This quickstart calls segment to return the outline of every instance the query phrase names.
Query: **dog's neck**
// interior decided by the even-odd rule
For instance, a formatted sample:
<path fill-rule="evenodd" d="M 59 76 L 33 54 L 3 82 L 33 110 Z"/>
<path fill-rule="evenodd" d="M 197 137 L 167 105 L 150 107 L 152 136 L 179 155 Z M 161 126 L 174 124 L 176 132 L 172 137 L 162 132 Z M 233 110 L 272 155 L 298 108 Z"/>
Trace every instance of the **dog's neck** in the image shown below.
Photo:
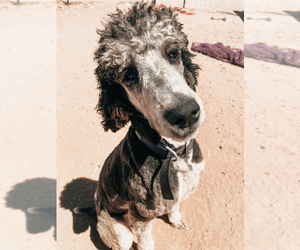
<path fill-rule="evenodd" d="M 135 131 L 137 131 L 141 136 L 155 144 L 159 144 L 162 140 L 162 137 L 153 129 L 151 127 L 146 119 L 141 115 L 139 116 L 135 116 L 134 119 L 131 119 L 131 124 Z"/>
<path fill-rule="evenodd" d="M 135 133 L 136 137 L 147 147 L 154 152 L 162 157 L 163 160 L 161 164 L 160 171 L 160 182 L 162 194 L 163 198 L 169 200 L 174 200 L 174 196 L 170 187 L 169 173 L 169 169 L 172 163 L 170 163 L 176 161 L 180 158 L 186 158 L 190 157 L 190 153 L 192 150 L 194 144 L 194 140 L 190 140 L 188 143 L 184 143 L 178 146 L 178 142 L 177 144 L 173 142 L 172 144 L 165 138 L 161 136 L 154 130 L 150 126 L 146 119 L 141 119 L 144 121 L 139 121 L 135 120 L 132 124 L 131 131 L 128 133 Z"/>

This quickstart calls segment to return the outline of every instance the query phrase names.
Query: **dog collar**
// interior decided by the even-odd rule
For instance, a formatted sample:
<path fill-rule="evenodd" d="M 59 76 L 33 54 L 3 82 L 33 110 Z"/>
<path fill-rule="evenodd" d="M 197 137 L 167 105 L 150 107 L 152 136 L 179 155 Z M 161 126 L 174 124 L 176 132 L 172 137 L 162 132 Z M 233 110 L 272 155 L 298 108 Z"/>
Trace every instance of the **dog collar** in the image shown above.
<path fill-rule="evenodd" d="M 162 193 L 164 199 L 173 200 L 174 200 L 174 197 L 171 190 L 169 180 L 169 170 L 171 163 L 171 161 L 177 161 L 180 155 L 181 156 L 188 157 L 191 150 L 193 146 L 194 140 L 194 139 L 191 140 L 183 146 L 180 147 L 174 150 L 167 146 L 163 147 L 155 144 L 148 140 L 142 136 L 136 131 L 135 132 L 139 140 L 147 147 L 154 152 L 162 156 L 164 159 L 161 166 L 160 178 L 160 182 Z"/>

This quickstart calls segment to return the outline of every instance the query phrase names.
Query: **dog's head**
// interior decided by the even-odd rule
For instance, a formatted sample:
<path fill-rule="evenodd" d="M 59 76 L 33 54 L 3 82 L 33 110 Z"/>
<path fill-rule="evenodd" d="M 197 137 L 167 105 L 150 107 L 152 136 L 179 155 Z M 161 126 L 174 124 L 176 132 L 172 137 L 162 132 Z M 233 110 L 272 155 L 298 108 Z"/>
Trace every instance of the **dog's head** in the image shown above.
<path fill-rule="evenodd" d="M 171 9 L 163 8 L 154 9 L 155 1 L 149 5 L 143 2 L 134 4 L 132 8 L 125 13 L 119 10 L 114 14 L 110 15 L 110 19 L 105 25 L 105 29 L 97 31 L 100 36 L 99 47 L 94 54 L 98 65 L 95 71 L 100 91 L 99 102 L 96 109 L 102 116 L 104 129 L 116 131 L 125 125 L 129 120 L 134 119 L 133 114 L 135 109 L 147 119 L 150 126 L 162 136 L 178 141 L 185 141 L 194 136 L 204 119 L 204 111 L 202 103 L 195 91 L 197 83 L 197 71 L 199 67 L 191 62 L 192 54 L 187 50 L 188 40 L 182 29 L 182 25 L 177 20 Z"/>

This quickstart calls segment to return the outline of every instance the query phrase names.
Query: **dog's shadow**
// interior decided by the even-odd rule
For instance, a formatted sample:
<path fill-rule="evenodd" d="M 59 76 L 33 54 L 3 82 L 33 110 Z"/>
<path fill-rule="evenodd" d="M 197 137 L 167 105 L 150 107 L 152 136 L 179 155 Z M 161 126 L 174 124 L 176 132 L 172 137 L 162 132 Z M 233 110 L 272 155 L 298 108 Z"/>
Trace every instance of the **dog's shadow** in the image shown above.
<path fill-rule="evenodd" d="M 6 207 L 15 209 L 20 210 L 24 212 L 26 216 L 26 228 L 28 233 L 32 234 L 36 234 L 48 231 L 53 227 L 54 231 L 53 236 L 56 241 L 56 180 L 48 178 L 32 178 L 34 179 L 29 179 L 15 185 L 7 194 L 5 198 L 6 203 Z"/>
<path fill-rule="evenodd" d="M 60 206 L 68 210 L 72 213 L 73 219 L 73 229 L 74 233 L 79 234 L 84 232 L 90 228 L 90 238 L 94 245 L 97 249 L 106 250 L 110 249 L 102 242 L 99 236 L 98 232 L 96 228 L 97 224 L 97 219 L 96 214 L 86 215 L 88 214 L 75 214 L 72 210 L 76 207 L 94 207 L 94 195 L 97 185 L 97 181 L 85 178 L 78 178 L 73 180 L 65 186 L 60 196 Z M 157 217 L 165 222 L 165 223 L 170 224 L 167 215 Z M 131 249 L 136 250 L 137 248 L 136 243 L 134 242 Z"/>
<path fill-rule="evenodd" d="M 84 214 L 76 214 L 72 211 L 76 207 L 90 207 L 94 206 L 94 194 L 97 186 L 97 182 L 93 180 L 85 178 L 78 178 L 73 180 L 65 186 L 60 196 L 60 207 L 67 209 L 72 213 L 73 219 L 73 229 L 74 233 L 79 234 L 84 232 L 90 228 L 90 238 L 94 245 L 97 249 L 106 250 L 110 249 L 102 242 L 99 236 L 98 232 L 96 228 L 97 223 L 97 219 L 95 214 L 88 215 Z"/>

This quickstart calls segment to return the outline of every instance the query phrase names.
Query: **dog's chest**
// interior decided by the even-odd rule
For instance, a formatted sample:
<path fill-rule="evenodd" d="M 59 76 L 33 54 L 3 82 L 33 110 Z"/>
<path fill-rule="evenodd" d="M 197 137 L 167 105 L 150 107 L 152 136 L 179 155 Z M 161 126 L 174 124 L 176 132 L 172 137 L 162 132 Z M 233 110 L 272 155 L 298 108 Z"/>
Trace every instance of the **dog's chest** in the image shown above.
<path fill-rule="evenodd" d="M 191 193 L 197 188 L 200 173 L 204 168 L 205 161 L 198 163 L 191 162 L 191 159 L 181 158 L 175 161 L 172 161 L 169 167 L 169 179 L 164 181 L 168 181 L 174 198 L 173 200 L 163 199 L 161 186 L 160 171 L 156 174 L 154 173 L 160 168 L 159 161 L 152 159 L 150 162 L 151 156 L 140 169 L 139 172 L 143 177 L 143 182 L 138 174 L 133 186 L 138 187 L 144 186 L 148 187 L 148 190 L 153 190 L 152 195 L 147 195 L 147 190 L 139 188 L 135 194 L 141 202 L 135 205 L 142 217 L 151 218 L 171 212 L 173 206 L 188 198 Z M 151 184 L 153 180 L 153 187 Z"/>
<path fill-rule="evenodd" d="M 189 160 L 191 159 L 183 159 L 179 158 L 178 160 L 173 162 L 171 167 L 169 171 L 170 185 L 173 192 L 178 201 L 180 202 L 186 199 L 196 188 L 198 184 L 200 172 L 204 169 L 205 161 L 203 161 L 199 163 L 194 163 Z"/>

